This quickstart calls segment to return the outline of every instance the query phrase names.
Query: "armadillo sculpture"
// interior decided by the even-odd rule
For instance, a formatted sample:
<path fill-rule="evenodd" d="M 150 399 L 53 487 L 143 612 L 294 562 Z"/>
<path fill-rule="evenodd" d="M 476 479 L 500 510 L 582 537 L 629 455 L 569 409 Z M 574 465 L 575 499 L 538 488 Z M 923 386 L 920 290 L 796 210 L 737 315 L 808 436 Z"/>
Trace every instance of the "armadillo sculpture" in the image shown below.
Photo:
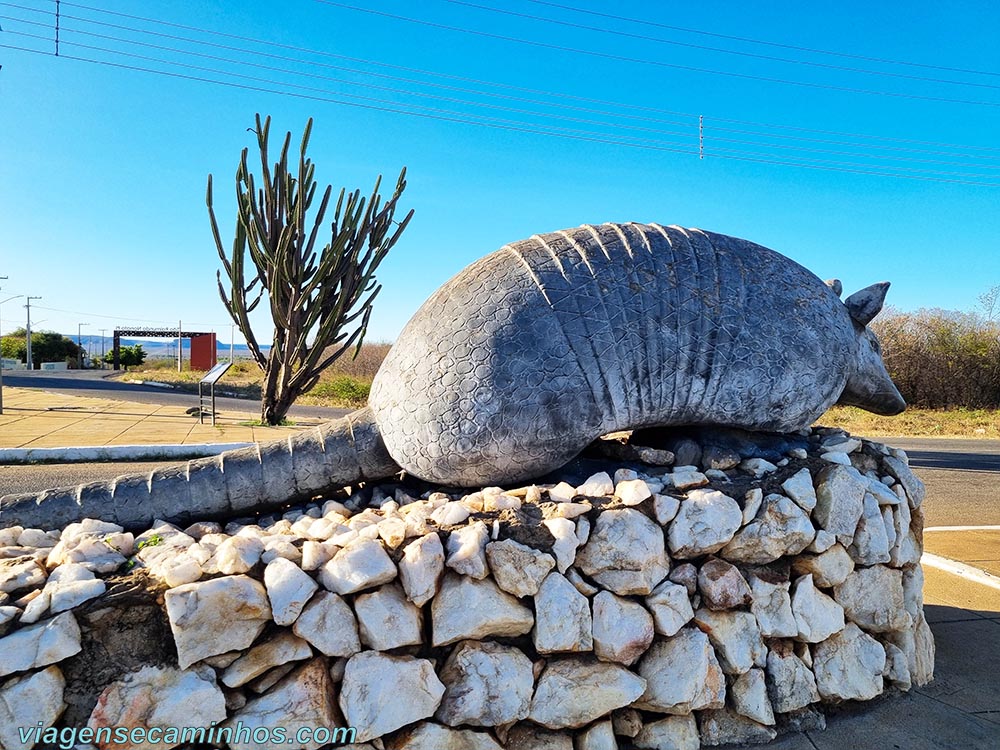
<path fill-rule="evenodd" d="M 540 235 L 504 247 L 467 267 L 428 299 L 404 329 L 374 379 L 368 408 L 291 438 L 108 482 L 4 498 L 0 524 L 51 527 L 94 516 L 137 528 L 157 518 L 187 519 L 249 512 L 360 481 L 380 479 L 402 470 L 429 481 L 458 486 L 504 484 L 539 476 L 568 462 L 593 440 L 608 432 L 654 426 L 715 424 L 775 432 L 804 429 L 835 403 L 855 405 L 880 414 L 898 414 L 906 405 L 882 364 L 878 342 L 867 325 L 881 309 L 889 283 L 878 283 L 840 301 L 840 282 L 825 282 L 786 257 L 749 241 L 698 230 L 652 224 L 605 224 Z"/>

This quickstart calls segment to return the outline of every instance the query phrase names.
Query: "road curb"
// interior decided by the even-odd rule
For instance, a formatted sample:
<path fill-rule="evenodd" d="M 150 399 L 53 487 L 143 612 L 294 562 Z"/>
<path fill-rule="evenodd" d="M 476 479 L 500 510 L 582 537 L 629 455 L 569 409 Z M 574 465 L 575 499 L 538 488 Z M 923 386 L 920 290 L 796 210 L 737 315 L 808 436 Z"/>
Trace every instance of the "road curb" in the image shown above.
<path fill-rule="evenodd" d="M 0 464 L 101 462 L 110 461 L 144 461 L 166 459 L 181 459 L 213 456 L 228 450 L 243 448 L 255 445 L 252 441 L 229 443 L 177 444 L 96 446 L 86 447 L 21 448 L 0 449 Z"/>

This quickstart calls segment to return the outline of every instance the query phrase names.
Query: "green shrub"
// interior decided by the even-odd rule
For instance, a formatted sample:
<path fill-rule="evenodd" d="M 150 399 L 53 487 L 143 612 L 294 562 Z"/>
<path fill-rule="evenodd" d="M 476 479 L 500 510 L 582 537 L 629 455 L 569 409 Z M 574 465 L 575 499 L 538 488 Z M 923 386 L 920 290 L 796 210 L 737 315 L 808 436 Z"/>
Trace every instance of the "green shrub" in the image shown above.
<path fill-rule="evenodd" d="M 325 378 L 318 383 L 309 391 L 309 395 L 324 398 L 335 399 L 353 405 L 365 405 L 370 391 L 370 383 L 347 375 L 339 375 L 329 378 Z"/>

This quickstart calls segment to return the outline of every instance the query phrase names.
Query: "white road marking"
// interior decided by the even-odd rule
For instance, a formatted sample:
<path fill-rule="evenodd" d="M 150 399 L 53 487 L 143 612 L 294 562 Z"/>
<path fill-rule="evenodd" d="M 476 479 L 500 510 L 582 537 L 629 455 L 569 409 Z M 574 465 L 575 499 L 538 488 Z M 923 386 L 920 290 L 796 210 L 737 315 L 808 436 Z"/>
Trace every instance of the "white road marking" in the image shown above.
<path fill-rule="evenodd" d="M 972 531 L 990 531 L 988 530 L 1000 531 L 1000 525 L 980 525 L 978 526 L 947 526 L 927 527 L 922 531 L 927 532 Z"/>
<path fill-rule="evenodd" d="M 973 582 L 989 587 L 1000 590 L 1000 578 L 985 571 L 966 564 L 925 552 L 922 556 L 921 561 L 924 566 L 932 567 L 961 577 Z"/>

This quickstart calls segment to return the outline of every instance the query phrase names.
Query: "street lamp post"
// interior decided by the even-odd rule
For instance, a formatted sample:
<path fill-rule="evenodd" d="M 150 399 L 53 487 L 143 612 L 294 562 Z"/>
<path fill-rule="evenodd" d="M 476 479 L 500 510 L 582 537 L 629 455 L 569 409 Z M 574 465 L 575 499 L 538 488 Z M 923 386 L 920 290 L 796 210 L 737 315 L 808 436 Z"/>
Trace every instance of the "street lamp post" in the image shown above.
<path fill-rule="evenodd" d="M 89 325 L 89 323 L 78 323 L 78 369 L 82 369 L 82 351 L 81 334 L 81 330 L 83 325 Z"/>
<path fill-rule="evenodd" d="M 30 301 L 36 299 L 42 299 L 42 296 L 28 296 L 26 305 L 27 313 L 26 344 L 26 353 L 27 367 L 28 371 L 33 371 L 33 360 L 32 353 L 31 332 Z"/>
<path fill-rule="evenodd" d="M 2 397 L 3 381 L 2 377 L 3 369 L 2 362 L 0 362 L 0 415 L 4 414 L 3 413 L 3 401 Z M 15 295 L 2 300 L 0 303 L 6 302 L 23 296 L 24 295 Z M 5 279 L 7 277 L 0 277 Z"/>

